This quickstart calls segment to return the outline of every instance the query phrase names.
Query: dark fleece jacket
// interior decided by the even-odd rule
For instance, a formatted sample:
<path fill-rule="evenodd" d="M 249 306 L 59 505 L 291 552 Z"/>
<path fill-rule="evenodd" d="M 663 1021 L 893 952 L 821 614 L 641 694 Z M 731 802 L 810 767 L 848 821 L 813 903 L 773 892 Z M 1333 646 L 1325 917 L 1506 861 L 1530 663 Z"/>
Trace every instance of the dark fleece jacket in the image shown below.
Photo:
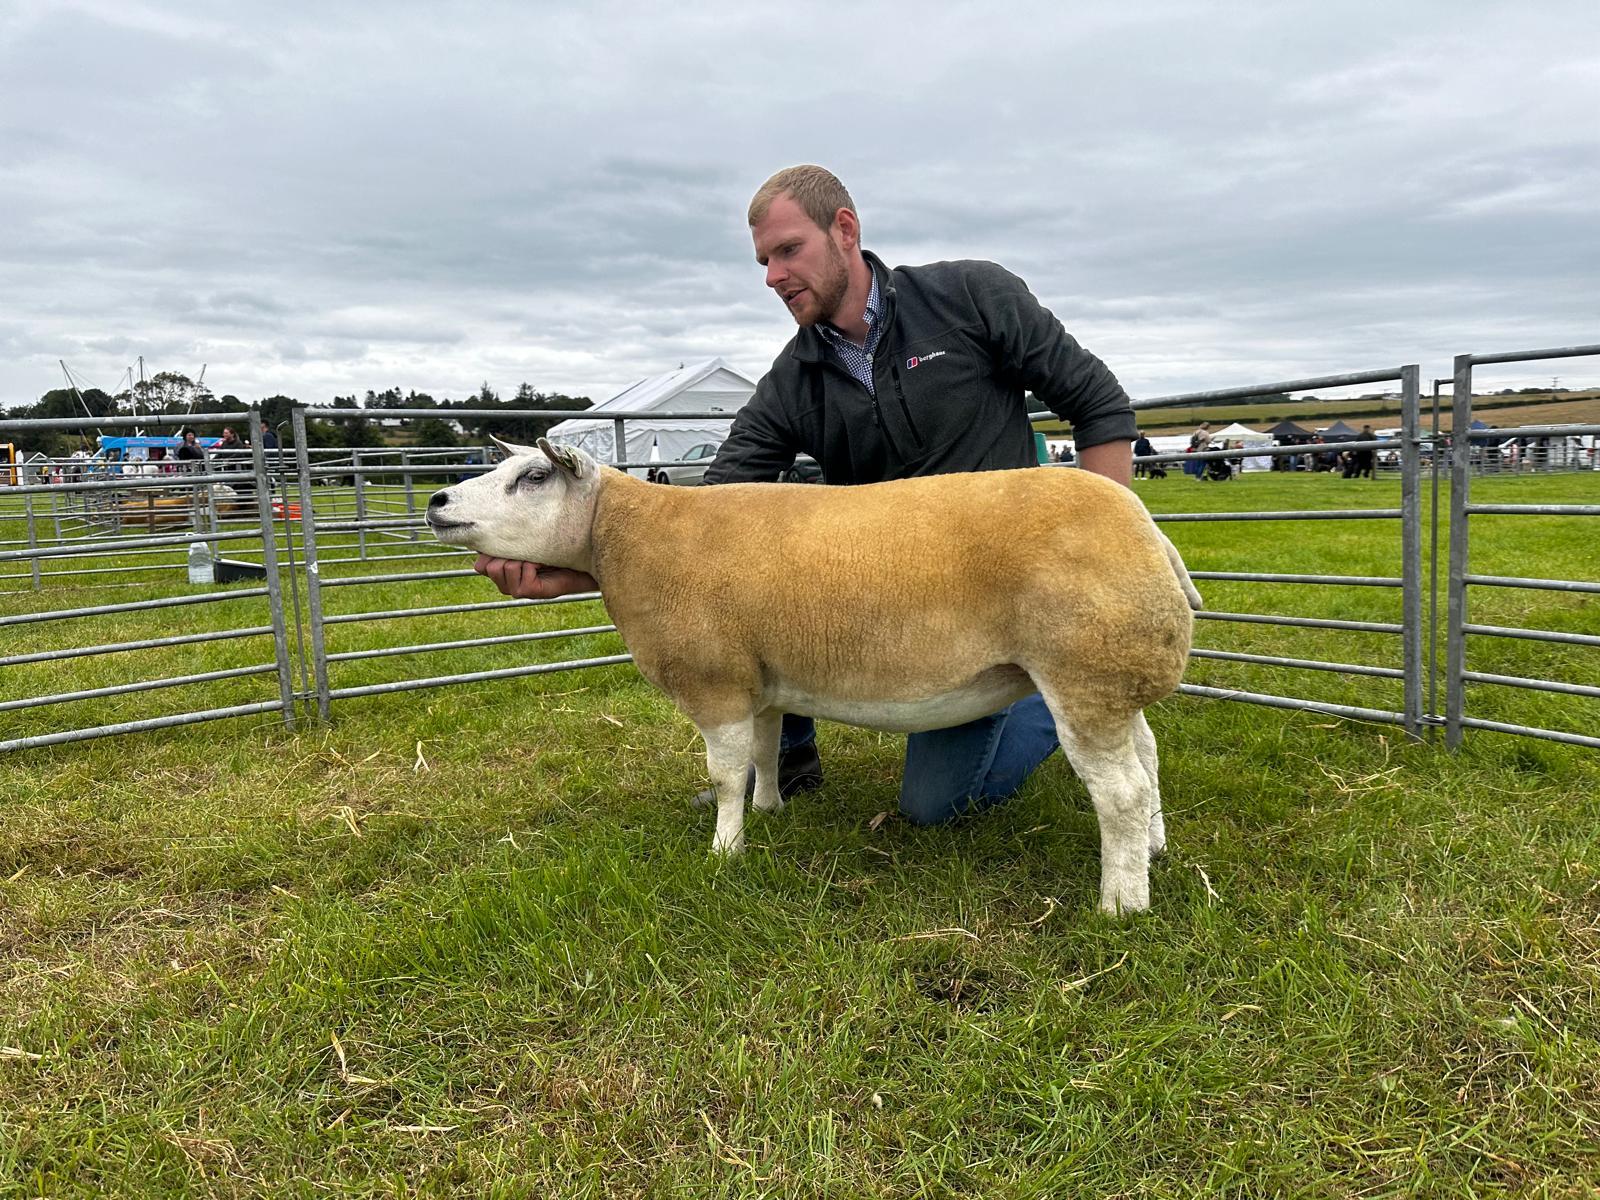
<path fill-rule="evenodd" d="M 817 460 L 828 483 L 849 484 L 961 471 L 1018 468 L 1038 463 L 1026 402 L 1027 391 L 1073 425 L 1078 448 L 1135 437 L 1135 419 L 1127 396 L 1107 366 L 1079 344 L 1018 278 L 992 262 L 962 261 L 889 269 L 874 255 L 865 253 L 880 288 L 882 333 L 872 363 L 876 397 L 842 369 L 815 328 L 800 328 L 743 408 L 705 477 L 705 483 L 774 480 L 803 452 Z"/>

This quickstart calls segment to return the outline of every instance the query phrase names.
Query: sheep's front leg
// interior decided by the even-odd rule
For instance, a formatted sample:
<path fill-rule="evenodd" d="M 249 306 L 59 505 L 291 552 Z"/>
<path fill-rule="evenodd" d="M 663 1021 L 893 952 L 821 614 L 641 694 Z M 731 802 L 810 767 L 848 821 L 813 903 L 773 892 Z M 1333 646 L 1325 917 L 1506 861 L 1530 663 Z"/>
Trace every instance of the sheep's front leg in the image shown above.
<path fill-rule="evenodd" d="M 742 852 L 744 844 L 744 810 L 746 773 L 751 760 L 754 719 L 699 730 L 706 744 L 708 770 L 716 794 L 717 818 L 712 847 L 714 853 L 732 856 Z"/>
<path fill-rule="evenodd" d="M 773 813 L 780 812 L 784 805 L 779 791 L 778 776 L 782 720 L 783 714 L 775 709 L 767 709 L 755 717 L 753 756 L 755 771 L 754 807 L 764 812 Z"/>

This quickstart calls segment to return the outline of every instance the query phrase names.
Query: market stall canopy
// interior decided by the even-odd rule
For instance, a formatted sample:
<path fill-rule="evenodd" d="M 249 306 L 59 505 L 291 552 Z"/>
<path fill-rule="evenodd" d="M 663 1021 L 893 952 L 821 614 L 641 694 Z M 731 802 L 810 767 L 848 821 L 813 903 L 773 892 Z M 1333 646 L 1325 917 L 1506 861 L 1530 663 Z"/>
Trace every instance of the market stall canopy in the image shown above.
<path fill-rule="evenodd" d="M 1349 426 L 1341 420 L 1331 426 L 1318 431 L 1326 442 L 1359 440 L 1360 436 L 1359 431 Z"/>
<path fill-rule="evenodd" d="M 1298 425 L 1291 420 L 1287 419 L 1281 421 L 1267 432 L 1274 437 L 1308 438 L 1312 436 L 1312 432 Z"/>

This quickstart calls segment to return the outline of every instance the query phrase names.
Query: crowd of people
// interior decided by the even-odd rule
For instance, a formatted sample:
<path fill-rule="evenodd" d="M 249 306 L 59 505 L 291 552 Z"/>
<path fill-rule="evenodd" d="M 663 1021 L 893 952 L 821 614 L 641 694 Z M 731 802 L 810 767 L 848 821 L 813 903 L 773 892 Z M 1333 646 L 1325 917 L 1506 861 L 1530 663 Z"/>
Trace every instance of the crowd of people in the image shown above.
<path fill-rule="evenodd" d="M 1376 449 L 1359 443 L 1380 440 L 1369 423 L 1361 429 L 1357 442 L 1347 448 L 1318 436 L 1305 443 L 1301 453 L 1271 456 L 1271 471 L 1339 472 L 1342 478 L 1373 478 L 1378 461 Z M 1183 474 L 1200 481 L 1227 481 L 1243 470 L 1245 457 L 1258 450 L 1239 439 L 1218 441 L 1206 422 L 1202 423 L 1190 436 L 1184 449 Z M 1135 478 L 1164 478 L 1166 473 L 1161 464 L 1135 461 Z M 1133 450 L 1135 458 L 1154 456 L 1159 452 L 1141 430 Z M 1205 457 L 1209 452 L 1236 451 L 1232 455 Z"/>

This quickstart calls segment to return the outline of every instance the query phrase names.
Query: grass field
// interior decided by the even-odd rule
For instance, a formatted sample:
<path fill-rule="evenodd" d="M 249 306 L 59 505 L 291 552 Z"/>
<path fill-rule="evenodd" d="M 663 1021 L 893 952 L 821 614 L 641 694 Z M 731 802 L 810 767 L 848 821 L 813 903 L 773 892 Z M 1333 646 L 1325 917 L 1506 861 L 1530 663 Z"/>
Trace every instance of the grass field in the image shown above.
<path fill-rule="evenodd" d="M 0 1196 L 194 1195 L 787 1196 L 1593 1196 L 1600 1172 L 1600 754 L 1482 733 L 1453 755 L 1384 727 L 1189 698 L 1155 707 L 1171 848 L 1152 871 L 1153 911 L 1129 921 L 1094 916 L 1099 838 L 1081 786 L 1057 757 L 1008 805 L 948 827 L 918 830 L 894 817 L 901 738 L 825 725 L 826 786 L 775 816 L 752 814 L 744 860 L 709 861 L 711 819 L 685 803 L 704 778 L 697 736 L 666 701 L 625 667 L 344 702 L 332 727 L 297 731 L 248 719 L 0 757 Z M 1398 574 L 1395 523 L 1168 524 L 1193 569 Z M 1139 487 L 1154 512 L 1396 505 L 1398 484 L 1256 475 L 1219 487 L 1174 477 Z M 1487 573 L 1595 579 L 1594 533 L 1581 519 L 1475 517 L 1474 569 Z M 0 668 L 7 696 L 262 659 L 260 640 L 40 666 Z M 594 605 L 336 626 L 333 650 L 604 621 Z M 1390 590 L 1204 582 L 1210 608 L 1393 621 L 1400 597 Z M 256 601 L 207 609 L 0 630 L 7 652 L 260 620 Z M 605 637 L 336 664 L 335 686 L 617 650 Z M 1396 638 L 1201 622 L 1199 645 L 1355 662 L 1397 662 Z M 1197 660 L 1190 681 L 1398 708 L 1398 683 Z M 1594 598 L 1490 589 L 1473 595 L 1472 619 L 1600 634 Z M 1600 684 L 1595 651 L 1474 642 L 1474 668 Z M 1472 694 L 1474 714 L 1593 733 L 1596 702 L 1484 688 Z M 474 579 L 330 589 L 335 613 L 493 598 Z M 1481 500 L 1594 503 L 1600 475 L 1475 481 Z M 184 591 L 149 582 L 0 596 L 0 615 Z M 70 705 L 79 724 L 193 704 L 177 691 Z M 64 711 L 0 712 L 0 739 L 61 722 Z M 217 684 L 207 703 L 271 697 L 271 677 Z"/>

